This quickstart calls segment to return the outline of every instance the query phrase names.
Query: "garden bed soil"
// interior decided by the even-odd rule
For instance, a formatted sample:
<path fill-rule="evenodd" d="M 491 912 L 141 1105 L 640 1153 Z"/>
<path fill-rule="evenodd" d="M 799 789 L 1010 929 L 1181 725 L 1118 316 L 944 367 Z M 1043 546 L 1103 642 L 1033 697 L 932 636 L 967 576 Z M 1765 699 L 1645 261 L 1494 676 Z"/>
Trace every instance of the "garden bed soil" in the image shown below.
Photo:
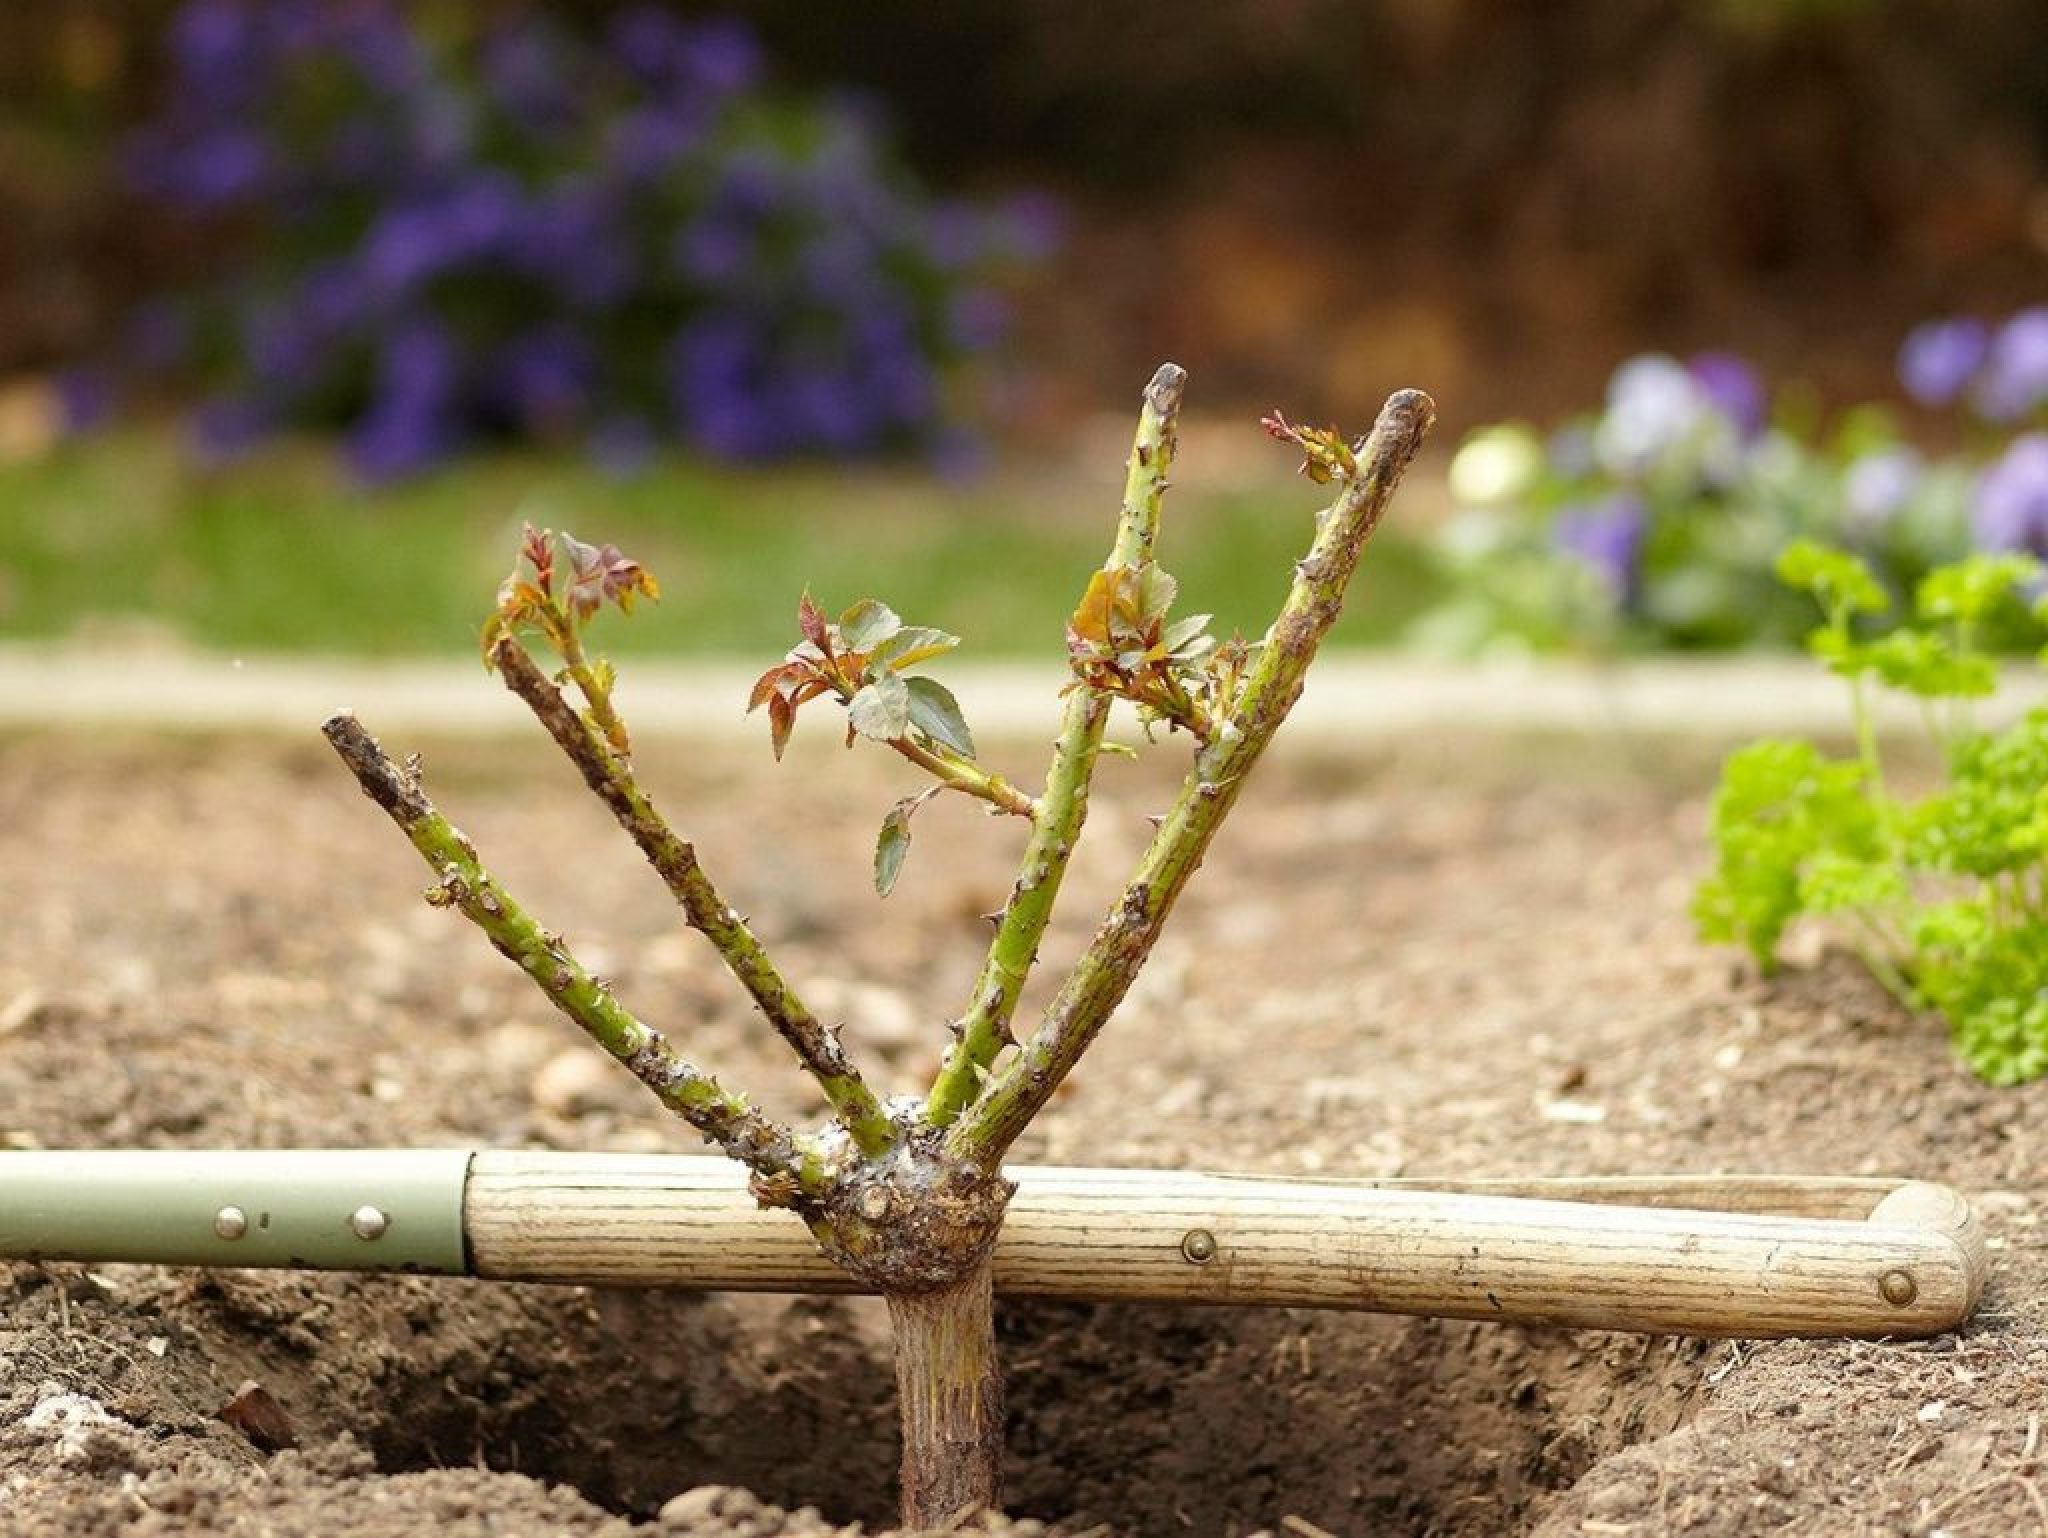
<path fill-rule="evenodd" d="M 1700 862 L 1710 754 L 1623 740 L 1434 737 L 1276 757 L 1223 836 L 1139 987 L 1053 1111 L 1016 1151 L 1020 1160 L 1362 1175 L 1744 1170 L 1929 1175 L 1979 1199 L 1995 1246 L 1992 1288 L 1970 1328 L 1927 1342 L 1729 1344 L 1294 1311 L 1010 1304 L 1000 1314 L 1010 1380 L 1009 1533 L 1537 1535 L 2002 1534 L 2048 1531 L 2048 1358 L 2040 1136 L 2048 1089 L 1990 1090 L 1957 1067 L 1935 1023 L 1902 1013 L 1845 960 L 1816 951 L 1774 982 L 1692 939 L 1683 910 Z M 895 1436 L 885 1317 L 876 1301 L 636 1294 L 405 1278 L 17 1264 L 0 1268 L 0 1526 L 19 1538 L 169 1535 L 801 1535 L 889 1525 Z M 0 1135 L 14 1147 L 415 1145 L 694 1150 L 697 1141 L 580 1041 L 459 919 L 421 904 L 418 862 L 312 736 L 303 741 L 17 734 L 0 741 Z M 779 770 L 765 748 L 649 746 L 643 771 L 819 1008 L 905 1089 L 918 1084 L 979 955 L 1014 833 L 944 800 L 926 810 L 898 892 L 880 906 L 866 883 L 875 820 L 905 785 L 895 766 L 806 733 Z M 631 851 L 540 742 L 429 744 L 430 783 L 501 874 L 642 1012 L 781 1112 L 813 1113 L 795 1076 Z M 1107 762 L 1048 970 L 1075 952 L 1171 788 L 1166 747 L 1151 764 Z M 282 1418 L 218 1414 L 252 1380 Z"/>

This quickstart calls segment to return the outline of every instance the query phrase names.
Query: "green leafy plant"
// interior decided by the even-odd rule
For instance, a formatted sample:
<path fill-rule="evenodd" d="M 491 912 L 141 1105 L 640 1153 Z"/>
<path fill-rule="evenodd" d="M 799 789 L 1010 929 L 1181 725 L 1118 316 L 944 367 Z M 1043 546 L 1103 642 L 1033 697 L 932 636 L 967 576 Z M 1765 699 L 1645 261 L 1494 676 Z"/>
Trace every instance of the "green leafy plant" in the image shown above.
<path fill-rule="evenodd" d="M 1824 619 L 1808 636 L 1809 650 L 1848 685 L 1855 744 L 1853 755 L 1833 758 L 1809 741 L 1772 739 L 1749 744 L 1727 759 L 1710 814 L 1718 861 L 1695 895 L 1695 916 L 1705 938 L 1745 945 L 1768 973 L 1788 927 L 1807 915 L 1830 923 L 1901 1003 L 1936 1009 L 1951 1022 L 1959 1050 L 1974 1070 L 1995 1083 L 2014 1083 L 2048 1074 L 2048 708 L 2036 708 L 2000 731 L 1981 729 L 1973 706 L 1996 691 L 1998 667 L 1984 648 L 1986 634 L 2012 636 L 2028 623 L 2027 598 L 2041 587 L 2043 567 L 2029 556 L 1981 555 L 1934 569 L 1917 586 L 1910 615 L 1887 632 L 1869 628 L 1892 604 L 1871 568 L 1846 551 L 1803 540 L 1787 548 L 1777 564 L 1780 577 L 1818 603 Z M 1914 697 L 1947 772 L 1939 788 L 1915 799 L 1894 792 L 1887 781 L 1874 718 L 1873 692 L 1881 687 Z M 2032 624 L 2048 620 L 2048 600 L 2035 603 Z"/>
<path fill-rule="evenodd" d="M 1067 631 L 1073 671 L 1043 792 L 1031 797 L 983 763 L 954 695 L 917 669 L 948 654 L 956 637 L 905 623 L 882 603 L 864 598 L 832 620 L 807 593 L 798 607 L 798 644 L 754 685 L 749 708 L 765 711 L 778 758 L 804 705 L 829 697 L 844 710 L 847 741 L 883 744 L 934 781 L 887 813 L 876 848 L 875 885 L 886 894 L 901 872 L 917 807 L 945 789 L 972 796 L 1027 828 L 1016 879 L 993 919 L 995 932 L 923 1098 L 884 1101 L 801 997 L 637 779 L 608 664 L 588 653 L 583 632 L 600 608 L 656 596 L 652 577 L 614 549 L 529 530 L 483 635 L 486 660 L 535 715 L 633 840 L 831 1105 L 831 1123 L 813 1132 L 785 1127 L 682 1055 L 665 1035 L 638 1019 L 485 869 L 475 848 L 427 798 L 417 760 L 394 762 L 351 714 L 331 718 L 324 731 L 367 794 L 394 820 L 435 873 L 426 900 L 465 915 L 571 1019 L 695 1129 L 748 1169 L 754 1196 L 804 1222 L 825 1254 L 888 1301 L 894 1325 L 903 1433 L 902 1500 L 905 1525 L 928 1529 L 998 1499 L 1003 1394 L 993 1337 L 990 1256 L 1013 1188 L 1001 1168 L 1006 1151 L 1057 1091 L 1131 986 L 1179 896 L 1288 712 L 1394 489 L 1434 418 L 1429 398 L 1411 390 L 1391 397 L 1369 437 L 1354 443 L 1272 419 L 1268 430 L 1301 449 L 1310 478 L 1335 489 L 1280 612 L 1259 645 L 1210 638 L 1205 617 L 1170 618 L 1177 587 L 1154 558 L 1185 375 L 1167 364 L 1146 388 L 1111 554 L 1089 583 Z M 1090 786 L 1114 699 L 1192 739 L 1192 764 L 1136 868 L 1032 1030 L 1019 1039 L 1014 1018 L 1086 818 Z M 534 657 L 536 645 L 560 664 L 551 674 Z"/>

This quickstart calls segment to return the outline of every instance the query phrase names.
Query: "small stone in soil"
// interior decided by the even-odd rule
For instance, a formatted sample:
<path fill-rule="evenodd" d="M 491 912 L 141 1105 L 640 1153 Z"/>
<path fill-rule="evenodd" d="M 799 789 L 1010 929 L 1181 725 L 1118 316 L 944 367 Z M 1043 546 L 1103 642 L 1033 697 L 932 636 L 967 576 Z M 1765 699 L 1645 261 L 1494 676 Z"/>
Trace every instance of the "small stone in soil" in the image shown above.
<path fill-rule="evenodd" d="M 560 1117 L 575 1118 L 617 1103 L 612 1097 L 619 1069 L 595 1049 L 580 1045 L 553 1055 L 530 1079 L 528 1095 L 536 1106 Z"/>
<path fill-rule="evenodd" d="M 242 1433 L 254 1445 L 267 1453 L 296 1447 L 295 1429 L 289 1415 L 269 1391 L 252 1379 L 243 1381 L 234 1395 L 217 1413 L 218 1418 Z"/>
<path fill-rule="evenodd" d="M 773 1529 L 779 1527 L 783 1514 L 779 1509 L 767 1506 L 750 1491 L 740 1487 L 705 1485 L 688 1490 L 673 1497 L 660 1508 L 657 1519 L 661 1527 L 682 1530 L 715 1520 L 727 1528 L 742 1524 Z"/>

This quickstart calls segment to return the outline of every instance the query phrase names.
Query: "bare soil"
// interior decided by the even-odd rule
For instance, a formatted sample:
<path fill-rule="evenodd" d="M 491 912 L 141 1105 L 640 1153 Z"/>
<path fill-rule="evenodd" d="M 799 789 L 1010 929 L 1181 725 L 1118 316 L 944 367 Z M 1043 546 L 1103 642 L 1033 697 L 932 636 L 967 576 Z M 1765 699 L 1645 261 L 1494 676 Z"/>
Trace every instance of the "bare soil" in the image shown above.
<path fill-rule="evenodd" d="M 1970 1328 L 1927 1343 L 1709 1343 L 1308 1312 L 1008 1305 L 1000 1318 L 1010 1373 L 1010 1533 L 1572 1535 L 2048 1533 L 2040 1423 L 2048 1392 L 2040 1133 L 2048 1089 L 1988 1090 L 1956 1066 L 1937 1023 L 1901 1013 L 1849 963 L 1823 953 L 1769 984 L 1691 938 L 1683 907 L 1699 862 L 1709 754 L 1623 740 L 1437 739 L 1276 758 L 1220 843 L 1139 989 L 1019 1159 L 1372 1175 L 1736 1170 L 1916 1174 L 1953 1181 L 1981 1199 L 1997 1246 L 1993 1288 Z M 874 1301 L 697 1297 L 413 1279 L 0 1265 L 0 1527 L 23 1538 L 170 1535 L 805 1535 L 889 1524 L 895 1442 L 885 1316 Z M 421 904 L 419 865 L 312 737 L 299 741 L 15 734 L 0 744 L 0 1137 L 13 1147 L 431 1145 L 693 1150 L 696 1141 L 580 1042 L 457 918 Z M 942 800 L 925 812 L 902 884 L 885 905 L 866 886 L 874 823 L 903 785 L 893 765 L 839 752 L 814 733 L 776 770 L 759 751 L 648 746 L 647 776 L 821 1010 L 907 1090 L 928 1070 L 1003 885 L 1012 831 Z M 432 785 L 500 873 L 639 1008 L 781 1112 L 816 1110 L 649 874 L 540 743 L 464 743 L 427 754 Z M 1076 950 L 1171 784 L 1163 762 L 1107 765 L 1048 973 Z M 267 1452 L 218 1412 L 251 1379 L 282 1407 L 295 1447 Z"/>

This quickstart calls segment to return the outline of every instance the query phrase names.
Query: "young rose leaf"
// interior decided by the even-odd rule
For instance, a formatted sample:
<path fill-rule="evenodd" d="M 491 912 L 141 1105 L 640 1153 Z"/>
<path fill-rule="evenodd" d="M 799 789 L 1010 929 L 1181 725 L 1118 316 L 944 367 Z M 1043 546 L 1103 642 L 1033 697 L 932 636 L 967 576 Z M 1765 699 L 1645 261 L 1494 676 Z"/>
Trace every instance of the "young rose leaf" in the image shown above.
<path fill-rule="evenodd" d="M 876 646 L 870 661 L 885 664 L 892 670 L 902 671 L 950 651 L 960 644 L 959 638 L 936 628 L 920 626 L 906 626 Z"/>
<path fill-rule="evenodd" d="M 893 673 L 885 673 L 859 689 L 848 704 L 849 724 L 853 731 L 877 741 L 893 741 L 903 736 L 910 725 L 910 693 L 906 680 Z"/>
<path fill-rule="evenodd" d="M 885 898 L 890 894 L 899 875 L 911 842 L 911 818 L 925 797 L 919 796 L 898 801 L 886 815 L 879 830 L 874 861 L 874 880 L 878 895 Z"/>
<path fill-rule="evenodd" d="M 1106 648 L 1110 645 L 1117 593 L 1119 572 L 1104 568 L 1093 573 L 1081 599 L 1069 622 L 1070 638 Z"/>
<path fill-rule="evenodd" d="M 902 620 L 884 604 L 871 598 L 860 600 L 842 614 L 839 627 L 841 644 L 851 651 L 871 652 L 903 629 Z"/>
<path fill-rule="evenodd" d="M 536 583 L 541 593 L 551 595 L 554 557 L 552 531 L 535 529 L 530 523 L 525 523 L 522 533 L 521 556 L 533 570 Z"/>
<path fill-rule="evenodd" d="M 768 698 L 768 705 L 771 728 L 771 745 L 775 759 L 780 762 L 792 732 L 795 716 L 795 705 L 786 695 L 775 693 Z"/>
<path fill-rule="evenodd" d="M 779 664 L 765 671 L 755 682 L 750 693 L 747 712 L 751 713 L 770 701 L 793 670 L 787 664 Z"/>
<path fill-rule="evenodd" d="M 903 681 L 908 692 L 908 710 L 910 722 L 932 740 L 964 757 L 972 758 L 975 752 L 972 738 L 955 696 L 943 685 L 928 677 L 916 676 Z"/>
<path fill-rule="evenodd" d="M 1178 581 L 1155 563 L 1149 562 L 1138 569 L 1135 596 L 1138 620 L 1142 623 L 1163 620 L 1177 596 Z"/>
<path fill-rule="evenodd" d="M 805 639 L 818 650 L 827 661 L 834 656 L 828 623 L 806 588 L 801 597 L 798 617 L 801 631 Z"/>
<path fill-rule="evenodd" d="M 502 610 L 493 612 L 486 620 L 482 628 L 480 639 L 483 662 L 487 672 L 495 669 L 495 653 L 498 642 L 510 634 L 510 627 Z"/>
<path fill-rule="evenodd" d="M 1206 657 L 1217 643 L 1205 633 L 1213 618 L 1212 614 L 1198 614 L 1186 617 L 1165 629 L 1160 644 L 1167 654 L 1182 660 L 1198 661 Z M 1207 642 L 1197 647 L 1196 642 Z"/>
<path fill-rule="evenodd" d="M 658 585 L 641 564 L 624 556 L 615 545 L 590 546 L 564 531 L 561 538 L 570 560 L 572 579 L 565 593 L 566 603 L 579 620 L 587 620 L 607 601 L 615 602 L 622 612 L 630 612 L 635 597 L 642 594 L 652 600 L 658 599 Z"/>
<path fill-rule="evenodd" d="M 1299 472 L 1318 484 L 1327 484 L 1336 478 L 1347 478 L 1355 474 L 1357 469 L 1355 451 L 1345 443 L 1334 427 L 1318 429 L 1288 422 L 1282 413 L 1276 408 L 1270 415 L 1261 419 L 1261 425 L 1273 439 L 1295 445 L 1303 452 L 1304 460 Z"/>

